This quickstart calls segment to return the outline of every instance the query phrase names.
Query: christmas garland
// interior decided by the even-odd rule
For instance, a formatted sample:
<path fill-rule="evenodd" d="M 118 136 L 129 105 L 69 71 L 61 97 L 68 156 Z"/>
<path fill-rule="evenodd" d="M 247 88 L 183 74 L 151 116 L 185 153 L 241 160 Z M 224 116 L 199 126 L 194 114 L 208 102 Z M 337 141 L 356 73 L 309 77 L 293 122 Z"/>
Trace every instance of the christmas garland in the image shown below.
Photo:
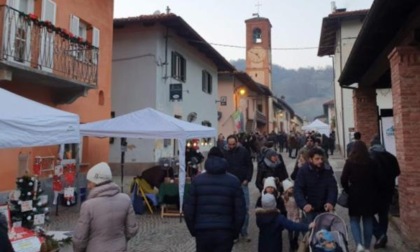
<path fill-rule="evenodd" d="M 86 40 L 81 37 L 76 36 L 67 30 L 66 29 L 54 26 L 50 21 L 46 21 L 40 20 L 38 19 L 37 15 L 32 13 L 28 14 L 21 12 L 19 12 L 19 17 L 23 18 L 28 24 L 32 23 L 37 26 L 41 28 L 46 28 L 47 31 L 51 33 L 53 32 L 60 36 L 61 37 L 70 41 L 70 42 L 79 44 L 85 46 L 89 49 L 98 49 L 97 47 L 93 46 L 90 42 Z"/>
<path fill-rule="evenodd" d="M 57 240 L 53 238 L 55 236 L 53 235 L 47 235 L 47 234 L 44 229 L 40 228 L 36 230 L 37 235 L 44 239 L 44 241 L 41 246 L 40 251 L 40 252 L 44 252 L 59 251 L 59 247 L 67 246 L 72 244 L 72 237 L 68 237 L 61 240 Z"/>

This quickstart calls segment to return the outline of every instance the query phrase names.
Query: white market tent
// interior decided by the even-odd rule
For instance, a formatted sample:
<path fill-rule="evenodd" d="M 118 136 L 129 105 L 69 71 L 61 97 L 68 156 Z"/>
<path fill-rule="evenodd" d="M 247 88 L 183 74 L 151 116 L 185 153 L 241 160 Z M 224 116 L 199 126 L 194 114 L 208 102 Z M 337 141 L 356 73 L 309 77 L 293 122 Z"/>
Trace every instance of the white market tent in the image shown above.
<path fill-rule="evenodd" d="M 328 136 L 330 132 L 330 126 L 327 124 L 323 122 L 318 119 L 317 119 L 308 125 L 302 127 L 302 129 L 306 131 L 310 131 L 312 130 L 317 131 L 321 134 L 324 134 Z"/>
<path fill-rule="evenodd" d="M 80 143 L 79 122 L 79 116 L 75 114 L 53 108 L 20 96 L 6 90 L 0 88 L 0 148 L 8 148 L 27 147 L 55 145 L 67 143 Z"/>
<path fill-rule="evenodd" d="M 80 125 L 80 132 L 82 136 L 109 137 L 132 138 L 157 139 L 177 139 L 179 152 L 179 165 L 180 169 L 179 180 L 179 184 L 180 206 L 182 207 L 184 193 L 185 179 L 186 174 L 185 169 L 185 159 L 186 139 L 199 138 L 216 137 L 216 129 L 180 120 L 151 108 L 147 108 L 110 119 Z"/>

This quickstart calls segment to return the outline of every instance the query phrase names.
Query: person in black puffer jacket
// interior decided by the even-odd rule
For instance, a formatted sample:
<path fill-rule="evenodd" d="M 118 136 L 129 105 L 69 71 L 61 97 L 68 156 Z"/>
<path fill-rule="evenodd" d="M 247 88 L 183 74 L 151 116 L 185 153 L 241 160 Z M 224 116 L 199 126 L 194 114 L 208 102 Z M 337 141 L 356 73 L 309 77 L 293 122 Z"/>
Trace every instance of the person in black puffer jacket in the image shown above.
<path fill-rule="evenodd" d="M 294 195 L 297 205 L 302 209 L 306 216 L 305 215 L 306 222 L 310 222 L 319 214 L 326 211 L 332 211 L 336 203 L 338 191 L 337 185 L 332 168 L 323 163 L 324 153 L 322 149 L 317 148 L 313 148 L 308 152 L 309 162 L 300 167 L 295 182 L 294 191 Z"/>
<path fill-rule="evenodd" d="M 205 163 L 205 168 L 206 172 L 195 177 L 192 181 L 189 193 L 186 199 L 183 207 L 186 223 L 191 235 L 196 238 L 196 251 L 231 251 L 233 246 L 234 239 L 238 237 L 245 218 L 245 212 L 246 212 L 244 195 L 241 188 L 241 184 L 237 177 L 231 174 L 227 173 L 228 164 L 220 150 L 216 147 L 213 147 L 208 154 L 208 158 Z"/>

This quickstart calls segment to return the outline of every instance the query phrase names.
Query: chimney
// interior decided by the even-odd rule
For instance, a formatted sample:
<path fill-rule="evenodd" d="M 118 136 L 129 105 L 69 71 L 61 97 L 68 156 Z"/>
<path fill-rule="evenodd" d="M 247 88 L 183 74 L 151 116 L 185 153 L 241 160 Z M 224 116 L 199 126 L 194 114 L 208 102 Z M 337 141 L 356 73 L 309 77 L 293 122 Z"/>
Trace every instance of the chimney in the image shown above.
<path fill-rule="evenodd" d="M 337 10 L 335 1 L 332 1 L 331 4 L 331 12 L 333 13 L 337 11 L 335 10 Z"/>

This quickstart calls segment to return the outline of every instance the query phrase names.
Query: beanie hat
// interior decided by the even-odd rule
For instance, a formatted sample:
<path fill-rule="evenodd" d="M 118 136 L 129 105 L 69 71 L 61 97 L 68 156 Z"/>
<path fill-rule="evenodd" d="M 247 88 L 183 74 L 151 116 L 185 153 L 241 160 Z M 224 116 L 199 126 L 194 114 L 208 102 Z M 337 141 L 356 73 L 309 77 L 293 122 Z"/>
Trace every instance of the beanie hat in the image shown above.
<path fill-rule="evenodd" d="M 97 185 L 108 181 L 112 181 L 112 175 L 111 170 L 108 164 L 104 162 L 102 162 L 95 165 L 90 169 L 89 170 L 87 174 L 87 180 Z"/>
<path fill-rule="evenodd" d="M 276 209 L 277 205 L 276 199 L 273 194 L 267 193 L 263 193 L 261 199 L 262 208 L 267 209 Z"/>
<path fill-rule="evenodd" d="M 273 156 L 279 155 L 277 153 L 277 152 L 272 149 L 268 148 L 267 148 L 265 152 L 265 153 L 264 157 L 268 159 L 269 159 Z"/>
<path fill-rule="evenodd" d="M 223 151 L 222 153 L 221 149 L 216 146 L 215 146 L 211 148 L 208 153 L 208 157 L 212 156 L 216 156 L 219 157 L 224 158 Z"/>
<path fill-rule="evenodd" d="M 286 191 L 290 188 L 294 186 L 292 181 L 288 180 L 290 179 L 285 179 L 282 183 L 284 191 Z"/>
<path fill-rule="evenodd" d="M 277 187 L 275 182 L 275 178 L 273 177 L 267 177 L 266 179 L 265 177 L 263 190 L 264 192 L 267 187 L 272 187 L 277 190 Z"/>

